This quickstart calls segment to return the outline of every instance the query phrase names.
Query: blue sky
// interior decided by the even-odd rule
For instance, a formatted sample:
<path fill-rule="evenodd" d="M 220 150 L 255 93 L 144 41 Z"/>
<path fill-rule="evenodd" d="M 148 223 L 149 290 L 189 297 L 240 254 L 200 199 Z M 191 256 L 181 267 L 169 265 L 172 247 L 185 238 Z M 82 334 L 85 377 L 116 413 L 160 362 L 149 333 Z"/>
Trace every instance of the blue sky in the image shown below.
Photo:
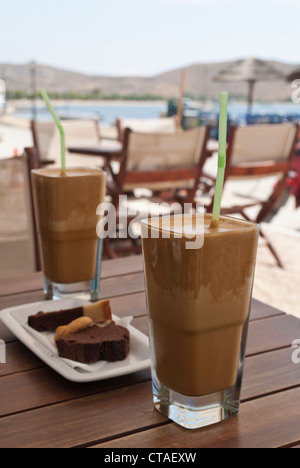
<path fill-rule="evenodd" d="M 1 4 L 0 51 L 0 62 L 22 63 L 34 60 L 43 63 L 92 74 L 125 75 L 137 75 L 150 76 L 165 71 L 194 63 L 203 62 L 224 61 L 249 56 L 281 60 L 291 63 L 300 64 L 300 29 L 299 24 L 300 0 L 80 0 L 10 0 Z"/>

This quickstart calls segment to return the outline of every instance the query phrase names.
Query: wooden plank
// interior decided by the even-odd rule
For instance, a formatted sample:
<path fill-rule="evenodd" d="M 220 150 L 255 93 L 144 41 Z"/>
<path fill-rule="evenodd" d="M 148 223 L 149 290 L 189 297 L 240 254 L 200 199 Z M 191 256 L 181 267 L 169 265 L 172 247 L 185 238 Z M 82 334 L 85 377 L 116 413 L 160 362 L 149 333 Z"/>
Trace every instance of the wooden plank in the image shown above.
<path fill-rule="evenodd" d="M 300 339 L 300 320 L 293 316 L 289 315 L 283 315 L 255 321 L 250 323 L 247 350 L 247 356 L 266 352 L 291 346 L 293 341 L 296 339 Z"/>
<path fill-rule="evenodd" d="M 92 445 L 99 443 L 98 448 L 134 447 L 161 448 L 171 447 L 190 448 L 202 447 L 229 448 L 270 448 L 300 444 L 300 408 L 297 403 L 300 397 L 300 388 L 293 389 L 242 404 L 239 416 L 221 424 L 194 431 L 187 431 L 168 421 L 153 409 L 153 405 L 149 394 L 151 390 L 150 383 L 142 383 L 133 386 L 76 399 L 60 404 L 37 409 L 29 413 L 25 412 L 1 418 L 0 423 L 1 437 L 0 448 L 33 447 L 68 447 Z M 126 437 L 122 435 L 137 431 L 143 431 Z M 104 442 L 114 437 L 118 438 L 109 442 Z"/>
<path fill-rule="evenodd" d="M 0 377 L 10 375 L 16 373 L 24 372 L 45 366 L 45 364 L 37 357 L 23 345 L 17 341 L 13 343 L 6 344 L 6 364 L 0 364 Z"/>
<path fill-rule="evenodd" d="M 12 295 L 4 296 L 0 297 L 0 308 L 1 310 L 12 307 L 16 307 L 22 305 L 38 302 L 41 302 L 45 300 L 44 295 L 42 290 L 38 290 L 32 291 L 29 292 Z"/>
<path fill-rule="evenodd" d="M 24 412 L 9 416 L 0 418 L 0 429 L 1 435 L 0 448 L 23 448 L 27 447 L 38 448 L 54 447 L 59 448 L 81 446 L 112 437 L 116 434 L 121 434 L 165 423 L 165 418 L 153 410 L 150 381 L 119 389 L 75 399 L 59 404 L 37 409 L 28 413 Z M 47 389 L 48 383 L 46 379 L 38 392 L 42 393 Z M 39 396 L 35 394 L 33 398 Z"/>
<path fill-rule="evenodd" d="M 146 370 L 117 378 L 94 382 L 76 384 L 65 379 L 48 367 L 45 367 L 25 372 L 17 373 L 7 376 L 1 378 L 1 386 L 0 393 L 1 397 L 0 412 L 0 418 L 7 415 L 30 410 L 40 407 L 54 404 L 80 397 L 84 397 L 92 394 L 106 392 L 112 389 L 116 389 L 133 385 L 150 380 L 150 370 Z M 22 389 L 22 398 L 20 398 L 20 389 Z"/>
<path fill-rule="evenodd" d="M 263 318 L 266 318 L 281 315 L 285 315 L 285 313 L 260 301 L 256 300 L 258 299 L 253 298 L 252 303 L 250 318 L 251 321 L 255 320 L 259 320 Z"/>
<path fill-rule="evenodd" d="M 289 389 L 293 387 L 300 386 L 300 363 L 297 367 L 291 360 L 292 348 L 289 347 L 284 349 L 270 352 L 260 355 L 251 356 L 246 359 L 243 384 L 242 399 L 244 401 L 260 397 L 283 390 Z"/>
<path fill-rule="evenodd" d="M 185 431 L 182 439 L 181 429 L 164 418 L 153 409 L 149 371 L 107 381 L 88 384 L 75 384 L 67 381 L 43 364 L 19 343 L 8 344 L 8 363 L 0 367 L 0 425 L 1 435 L 0 447 L 65 447 L 97 444 L 116 437 L 116 441 L 103 443 L 100 447 L 126 446 L 139 447 L 135 438 L 145 434 L 153 441 L 153 426 L 167 426 L 155 429 L 154 434 L 162 434 L 162 440 L 171 442 L 174 436 L 180 447 L 189 439 Z M 291 342 L 300 337 L 300 321 L 294 317 L 284 315 L 279 311 L 254 300 L 252 309 L 243 393 L 242 411 L 239 417 L 220 425 L 194 432 L 201 434 L 199 444 L 205 443 L 207 431 L 211 436 L 209 443 L 213 446 L 257 446 L 298 446 L 300 441 L 299 410 L 292 414 L 291 392 L 299 392 L 300 376 L 297 366 L 291 363 Z M 126 274 L 125 262 L 120 263 L 119 275 L 115 278 L 113 264 L 102 282 L 102 297 L 111 297 L 113 312 L 118 316 L 134 315 L 133 325 L 147 333 L 147 323 L 143 273 L 134 269 L 142 268 L 137 256 L 136 262 L 130 274 Z M 28 291 L 0 297 L 0 309 L 18 304 L 40 301 L 42 296 L 41 290 L 31 290 L 35 277 L 24 282 Z M 0 339 L 13 338 L 12 334 L 0 323 Z M 282 435 L 278 408 L 284 408 L 282 420 Z M 126 437 L 126 434 L 137 431 L 143 432 Z M 255 430 L 255 417 L 258 425 L 258 435 Z M 234 421 L 243 421 L 236 428 Z M 212 432 L 222 426 L 219 434 Z M 287 405 L 282 395 L 287 395 Z M 263 438 L 264 431 L 270 432 Z M 248 428 L 248 414 L 251 415 Z"/>
<path fill-rule="evenodd" d="M 142 256 L 138 255 L 133 255 L 133 256 L 111 260 L 106 260 L 102 262 L 101 274 L 101 278 L 107 278 L 117 276 L 122 276 L 134 273 L 143 272 L 143 261 Z"/>
<path fill-rule="evenodd" d="M 117 314 L 127 313 L 128 308 L 133 307 L 133 303 L 129 298 L 129 302 L 127 305 L 127 298 L 133 294 L 140 294 L 137 307 L 143 307 L 143 313 L 146 313 L 145 303 L 144 282 L 144 277 L 142 273 L 137 273 L 120 278 L 116 277 L 105 279 L 102 280 L 101 287 L 101 298 L 110 298 L 108 299 L 119 298 L 114 302 L 117 304 L 124 303 L 124 308 L 123 313 L 120 306 L 116 305 Z M 44 297 L 42 289 L 38 289 L 40 290 L 4 296 L 0 297 L 0 310 L 25 304 L 44 301 Z M 124 301 L 120 298 L 124 295 Z M 132 316 L 136 314 L 128 314 Z"/>
<path fill-rule="evenodd" d="M 136 327 L 144 333 L 148 335 L 148 324 L 145 316 L 146 310 L 145 295 L 143 293 L 126 296 L 126 298 L 120 297 L 111 299 L 112 311 L 118 316 L 129 316 L 131 315 L 136 318 L 133 320 L 132 325 Z M 20 343 L 15 342 L 7 345 L 7 362 L 5 366 L 0 366 L 0 376 L 24 370 L 28 370 L 43 366 L 43 363 L 37 358 Z M 0 323 L 0 337 L 7 343 L 8 343 L 16 339 L 10 331 L 6 329 L 4 325 Z M 249 343 L 252 348 L 257 345 Z"/>
<path fill-rule="evenodd" d="M 17 277 L 0 280 L 0 297 L 11 294 L 17 294 L 36 290 L 40 290 L 43 288 L 42 275 L 39 271 L 34 273 L 31 273 Z M 129 258 L 122 258 L 114 260 L 106 260 L 102 262 L 101 275 L 103 279 L 115 276 L 122 276 L 143 271 L 142 256 L 132 256 Z"/>
<path fill-rule="evenodd" d="M 300 320 L 292 316 L 286 315 L 281 315 L 273 317 L 250 322 L 247 347 L 247 356 L 250 356 L 267 352 L 278 349 L 286 348 L 290 348 L 294 339 L 300 339 Z M 145 334 L 148 335 L 148 326 L 146 317 L 140 317 L 133 320 L 132 325 L 137 328 Z"/>
<path fill-rule="evenodd" d="M 130 316 L 137 317 L 141 320 L 133 321 L 133 325 L 146 334 L 148 334 L 148 328 L 146 320 L 145 322 L 146 312 L 146 298 L 144 292 L 138 293 L 112 298 L 111 303 L 112 310 L 115 315 L 121 317 Z M 23 295 L 4 297 L 6 298 L 0 298 L 0 310 L 16 306 L 42 301 L 43 299 L 40 293 L 28 293 Z M 4 340 L 7 343 L 15 340 L 15 337 L 11 331 L 7 329 L 0 319 L 0 339 Z M 266 318 L 260 314 L 264 314 L 264 307 L 260 311 L 259 303 L 253 307 L 253 311 L 255 311 L 255 320 Z M 278 312 L 278 316 L 284 316 L 282 314 Z M 254 316 L 253 314 L 250 319 L 251 320 Z M 274 316 L 271 314 L 270 318 Z"/>
<path fill-rule="evenodd" d="M 41 273 L 28 273 L 25 277 L 25 275 L 18 277 L 9 278 L 0 280 L 0 297 L 5 296 L 11 294 L 16 294 L 24 292 L 28 292 L 34 290 L 38 290 L 43 288 L 42 283 L 42 277 Z"/>
<path fill-rule="evenodd" d="M 103 299 L 126 295 L 145 291 L 144 274 L 142 273 L 136 273 L 134 274 L 126 275 L 126 277 L 114 277 L 103 280 L 100 286 L 100 297 Z"/>
<path fill-rule="evenodd" d="M 69 383 L 65 381 L 55 374 L 49 368 L 39 369 L 34 372 L 24 372 L 7 377 L 1 377 L 0 397 L 1 405 L 5 414 L 20 411 L 24 414 L 23 411 L 27 411 L 32 408 L 37 408 L 44 405 L 52 404 L 51 409 L 59 405 L 53 405 L 62 399 L 66 400 L 74 397 L 74 392 L 76 393 L 81 385 L 70 384 L 70 390 L 66 388 Z M 266 370 L 266 366 L 261 364 L 260 373 L 257 373 L 257 367 L 253 366 L 254 376 L 247 377 L 251 387 L 245 395 L 246 398 L 253 398 L 257 393 L 262 394 L 281 390 L 282 386 L 287 384 L 292 386 L 298 384 L 295 375 L 297 368 L 290 367 L 288 374 L 290 379 L 288 382 L 285 368 L 277 370 L 276 378 L 271 379 L 271 373 L 267 373 L 265 380 L 262 379 Z M 126 410 L 126 402 L 122 402 L 122 414 L 128 410 L 127 419 L 135 418 L 131 405 L 135 398 L 133 390 L 136 386 L 135 384 L 131 389 L 132 395 L 132 400 L 128 400 Z M 283 367 L 286 366 L 284 356 L 280 355 L 280 359 L 274 352 L 274 360 L 270 369 L 276 369 L 276 363 L 281 363 Z M 250 327 L 255 324 L 266 325 L 275 318 L 252 323 Z M 145 393 L 143 398 L 148 399 L 151 394 L 151 386 L 145 388 Z M 123 422 L 117 421 L 116 428 L 122 427 Z M 140 317 L 135 320 L 143 320 L 147 324 L 146 317 Z M 274 337 L 272 327 L 267 327 L 272 336 Z M 13 416 L 8 416 L 0 420 L 0 430 L 2 421 Z M 267 354 L 260 357 L 269 359 L 270 355 Z M 277 379 L 278 389 L 274 388 L 274 383 Z M 116 437 L 120 433 L 116 432 L 115 434 L 107 437 Z M 102 412 L 102 406 L 97 405 L 99 412 Z M 84 426 L 86 423 L 86 418 L 80 422 Z M 20 388 L 24 389 L 20 400 Z M 63 380 L 64 384 L 58 384 L 58 380 Z M 102 404 L 106 405 L 106 401 L 101 400 Z M 284 380 L 284 384 L 279 376 L 280 374 Z M 92 392 L 100 390 L 98 389 L 91 389 Z M 257 388 L 258 382 L 263 382 Z M 132 432 L 132 426 L 127 430 Z M 48 443 L 42 440 L 41 447 L 44 443 Z M 256 355 L 253 359 L 259 359 Z M 66 438 L 71 437 L 67 433 Z M 106 424 L 105 419 L 101 421 Z M 30 413 L 30 420 L 33 414 Z M 289 325 L 291 324 L 287 316 Z M 282 321 L 281 326 L 285 326 Z M 154 422 L 150 422 L 150 427 Z M 141 393 L 138 398 L 141 399 Z M 22 435 L 26 438 L 28 435 Z M 244 387 L 246 391 L 248 387 Z M 139 426 L 136 430 L 140 430 Z M 124 391 L 126 394 L 126 387 Z"/>
<path fill-rule="evenodd" d="M 109 298 L 141 292 L 144 292 L 145 288 L 144 281 L 144 273 L 133 273 L 125 276 L 116 276 L 102 279 L 100 286 L 100 298 Z M 40 301 L 44 300 L 42 286 L 36 290 L 33 290 L 25 292 L 0 296 L 0 306 L 1 310 L 4 308 L 17 305 L 24 303 L 22 298 L 28 298 L 34 302 L 35 300 Z"/>
<path fill-rule="evenodd" d="M 92 393 L 105 391 L 110 388 L 128 385 L 139 381 L 150 380 L 150 370 L 144 372 L 140 377 L 138 373 L 135 377 L 129 376 L 125 378 L 89 384 L 79 384 L 71 383 L 61 377 L 47 367 L 41 365 L 37 359 L 30 360 L 30 355 L 23 357 L 21 348 L 18 353 L 12 355 L 8 352 L 7 369 L 5 373 L 6 365 L 0 365 L 2 372 L 0 391 L 0 417 L 21 411 L 27 411 L 34 408 L 48 405 Z M 300 376 L 299 367 L 291 363 L 291 348 L 286 349 L 247 358 L 246 364 L 242 398 L 246 400 L 252 399 L 300 385 Z M 31 368 L 35 370 L 31 372 L 23 372 Z M 20 389 L 22 389 L 22 398 L 20 398 Z"/>
<path fill-rule="evenodd" d="M 110 449 L 122 447 L 131 448 L 249 448 L 275 448 L 298 445 L 300 440 L 300 407 L 298 403 L 300 396 L 300 388 L 296 388 L 242 404 L 240 414 L 236 417 L 216 425 L 193 431 L 185 430 L 173 423 L 163 426 L 134 434 L 97 445 L 94 447 Z"/>
<path fill-rule="evenodd" d="M 263 304 L 256 301 L 253 305 L 251 317 L 256 317 L 250 326 L 248 345 L 248 354 L 253 354 L 263 352 L 274 349 L 290 346 L 293 340 L 300 337 L 300 322 L 296 317 L 283 315 L 279 311 L 277 316 L 272 316 L 273 309 Z M 120 295 L 111 299 L 113 313 L 118 316 L 144 317 L 137 321 L 132 323 L 135 326 L 144 333 L 148 334 L 148 327 L 146 319 L 146 304 L 144 292 L 124 296 Z M 0 310 L 9 307 L 38 301 L 43 299 L 40 293 L 35 297 L 31 295 L 34 293 L 28 293 L 24 295 L 10 296 L 4 298 L 0 298 Z M 103 289 L 107 292 L 114 289 L 117 294 L 119 290 L 127 290 L 128 292 L 135 289 L 139 289 L 141 279 L 138 274 L 129 276 L 134 278 L 133 282 L 121 284 L 116 278 L 102 281 L 110 283 Z M 16 339 L 14 335 L 0 322 L 0 337 L 7 343 Z M 271 313 L 268 324 L 265 320 L 257 320 L 263 318 L 265 314 L 268 318 Z M 273 332 L 270 336 L 269 329 Z"/>
<path fill-rule="evenodd" d="M 133 316 L 146 314 L 146 302 L 144 290 L 144 281 L 143 274 L 138 273 L 124 278 L 111 278 L 102 280 L 102 297 L 111 298 L 113 314 L 120 316 L 132 315 Z M 41 290 L 0 297 L 0 310 L 25 304 L 40 302 L 44 300 L 43 291 Z M 258 320 L 262 318 L 284 315 L 283 313 L 273 308 L 254 299 L 253 302 L 250 320 Z M 0 323 L 0 338 L 7 342 L 13 339 L 13 335 Z M 125 292 L 126 296 L 121 295 Z"/>
<path fill-rule="evenodd" d="M 133 256 L 129 258 L 123 258 L 114 260 L 104 261 L 102 268 L 102 282 L 101 286 L 102 292 L 102 297 L 112 297 L 121 295 L 122 293 L 129 294 L 144 290 L 143 268 L 141 256 Z M 44 299 L 42 289 L 42 277 L 40 273 L 34 273 L 17 278 L 0 280 L 0 310 L 9 307 L 41 301 Z M 253 298 L 253 305 L 251 315 L 251 320 L 261 319 L 259 318 L 283 314 L 280 311 L 258 301 Z M 122 281 L 113 281 L 113 277 L 118 276 L 131 275 L 129 274 L 141 273 L 141 276 L 138 275 L 133 277 L 122 278 Z M 15 294 L 14 298 L 9 296 Z M 104 281 L 109 278 L 109 282 Z"/>

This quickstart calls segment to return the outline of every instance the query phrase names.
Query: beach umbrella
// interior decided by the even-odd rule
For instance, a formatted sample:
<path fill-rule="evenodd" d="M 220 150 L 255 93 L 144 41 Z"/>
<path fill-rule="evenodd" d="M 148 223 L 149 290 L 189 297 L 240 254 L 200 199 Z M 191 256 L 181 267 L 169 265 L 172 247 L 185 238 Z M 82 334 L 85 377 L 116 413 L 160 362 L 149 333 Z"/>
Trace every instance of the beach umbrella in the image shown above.
<path fill-rule="evenodd" d="M 282 73 L 275 69 L 266 61 L 253 58 L 249 58 L 236 61 L 227 67 L 220 71 L 218 75 L 213 78 L 213 81 L 224 82 L 248 82 L 248 95 L 247 99 L 248 105 L 248 112 L 250 115 L 253 102 L 255 83 L 261 81 L 274 81 L 285 80 L 285 77 Z"/>

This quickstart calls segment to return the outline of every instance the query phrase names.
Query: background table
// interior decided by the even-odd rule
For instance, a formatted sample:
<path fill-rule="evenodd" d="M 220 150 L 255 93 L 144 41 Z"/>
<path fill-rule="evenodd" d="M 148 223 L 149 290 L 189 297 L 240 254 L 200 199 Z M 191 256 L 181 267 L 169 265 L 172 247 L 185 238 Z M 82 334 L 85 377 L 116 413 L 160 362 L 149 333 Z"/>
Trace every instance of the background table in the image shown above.
<path fill-rule="evenodd" d="M 296 339 L 300 339 L 300 320 L 254 300 L 252 310 L 240 416 L 214 426 L 193 431 L 186 430 L 171 422 L 153 409 L 151 384 L 149 370 L 111 380 L 86 384 L 77 384 L 67 381 L 45 365 L 19 342 L 4 325 L 0 322 L 0 338 L 6 342 L 7 364 L 0 364 L 0 447 L 43 447 L 95 447 L 111 449 L 147 447 L 151 448 L 242 447 L 296 447 L 300 445 L 300 365 L 293 364 L 291 360 L 292 351 L 291 344 Z M 102 272 L 101 294 L 103 298 L 111 298 L 113 313 L 120 316 L 134 315 L 133 325 L 147 334 L 147 325 L 142 260 L 139 256 L 104 262 Z M 43 300 L 40 273 L 35 273 L 12 280 L 0 280 L 0 309 Z"/>
<path fill-rule="evenodd" d="M 82 146 L 78 147 L 69 147 L 68 150 L 70 153 L 75 154 L 106 158 L 110 160 L 119 160 L 122 154 L 122 150 L 123 146 L 120 142 L 116 141 L 111 141 L 99 144 L 99 146 L 91 147 L 87 146 L 83 147 Z"/>

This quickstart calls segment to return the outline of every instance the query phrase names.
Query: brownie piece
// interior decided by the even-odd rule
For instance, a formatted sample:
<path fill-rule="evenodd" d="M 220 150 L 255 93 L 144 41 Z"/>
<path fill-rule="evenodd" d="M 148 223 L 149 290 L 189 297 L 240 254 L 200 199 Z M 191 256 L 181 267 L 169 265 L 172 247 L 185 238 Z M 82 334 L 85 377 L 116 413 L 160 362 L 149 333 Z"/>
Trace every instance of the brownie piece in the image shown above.
<path fill-rule="evenodd" d="M 44 313 L 39 311 L 36 315 L 28 316 L 28 325 L 32 328 L 39 332 L 48 331 L 55 331 L 58 327 L 67 325 L 78 318 L 85 316 L 89 317 L 96 323 L 108 321 L 112 319 L 112 315 L 109 300 L 105 300 L 70 309 Z"/>
<path fill-rule="evenodd" d="M 94 325 L 82 331 L 61 338 L 56 341 L 58 352 L 60 357 L 87 364 L 94 363 L 101 360 L 112 362 L 124 360 L 128 356 L 130 347 L 130 338 L 129 331 L 125 328 L 117 325 L 113 322 L 104 327 Z"/>
<path fill-rule="evenodd" d="M 83 316 L 84 311 L 83 307 L 78 307 L 72 309 L 66 310 L 62 310 L 54 312 L 49 312 L 45 313 L 43 312 L 39 312 L 35 315 L 28 317 L 28 325 L 32 328 L 39 332 L 48 331 L 54 331 L 60 326 L 67 325 L 73 321 Z"/>

